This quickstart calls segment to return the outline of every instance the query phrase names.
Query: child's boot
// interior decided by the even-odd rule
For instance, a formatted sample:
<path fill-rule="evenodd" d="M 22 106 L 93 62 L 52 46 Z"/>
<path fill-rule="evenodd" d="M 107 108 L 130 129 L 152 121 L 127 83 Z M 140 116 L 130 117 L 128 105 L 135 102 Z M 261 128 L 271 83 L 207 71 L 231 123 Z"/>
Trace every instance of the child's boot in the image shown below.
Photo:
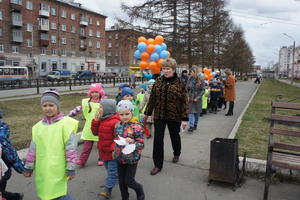
<path fill-rule="evenodd" d="M 111 195 L 112 188 L 108 188 L 106 186 L 104 191 L 99 193 L 99 196 L 102 196 L 104 200 L 105 199 L 110 199 Z"/>

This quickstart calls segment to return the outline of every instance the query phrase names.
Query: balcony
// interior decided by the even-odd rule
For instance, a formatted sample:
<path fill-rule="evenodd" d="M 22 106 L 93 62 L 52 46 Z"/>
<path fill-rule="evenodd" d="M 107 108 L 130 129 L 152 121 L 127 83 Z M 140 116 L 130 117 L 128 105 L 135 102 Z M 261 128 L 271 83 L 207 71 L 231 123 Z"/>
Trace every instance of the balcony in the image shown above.
<path fill-rule="evenodd" d="M 80 20 L 80 25 L 83 26 L 88 26 L 88 21 L 82 20 Z"/>
<path fill-rule="evenodd" d="M 19 37 L 13 36 L 11 41 L 17 43 L 22 43 L 23 41 L 23 37 Z"/>
<path fill-rule="evenodd" d="M 23 5 L 12 3 L 10 5 L 10 11 L 13 12 L 21 12 L 22 6 Z"/>
<path fill-rule="evenodd" d="M 13 18 L 12 22 L 12 26 L 17 27 L 22 27 L 22 21 L 18 20 L 14 20 Z"/>
<path fill-rule="evenodd" d="M 86 39 L 87 38 L 86 34 L 80 34 L 80 38 L 82 39 Z"/>
<path fill-rule="evenodd" d="M 82 50 L 86 50 L 87 49 L 87 45 L 80 45 L 80 49 Z"/>
<path fill-rule="evenodd" d="M 40 39 L 39 42 L 40 46 L 45 47 L 49 46 L 49 42 L 50 44 L 49 39 L 47 40 L 48 39 Z"/>
<path fill-rule="evenodd" d="M 49 17 L 50 15 L 50 11 L 48 10 L 39 10 L 39 16 L 45 17 Z"/>
<path fill-rule="evenodd" d="M 39 31 L 49 31 L 49 24 L 47 25 L 39 25 Z"/>

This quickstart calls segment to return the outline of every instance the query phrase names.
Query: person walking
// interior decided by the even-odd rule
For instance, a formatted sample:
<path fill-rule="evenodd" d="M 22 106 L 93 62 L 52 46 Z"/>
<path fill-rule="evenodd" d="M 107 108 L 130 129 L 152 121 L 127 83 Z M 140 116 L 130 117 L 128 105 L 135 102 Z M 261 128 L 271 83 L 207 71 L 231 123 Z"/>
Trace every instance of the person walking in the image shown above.
<path fill-rule="evenodd" d="M 199 74 L 200 70 L 196 67 L 192 67 L 190 71 L 191 75 L 187 83 L 187 87 L 189 106 L 189 127 L 188 132 L 192 132 L 197 129 L 197 125 L 199 120 L 199 114 L 201 113 L 202 109 L 202 96 L 204 93 L 204 83 L 200 78 Z"/>
<path fill-rule="evenodd" d="M 187 126 L 188 116 L 188 105 L 187 94 L 185 85 L 178 76 L 176 72 L 177 62 L 172 58 L 166 58 L 162 63 L 162 76 L 157 78 L 155 83 L 152 89 L 148 104 L 144 113 L 145 114 L 144 121 L 147 121 L 148 116 L 151 116 L 154 111 L 154 132 L 153 155 L 154 167 L 149 174 L 155 175 L 160 172 L 163 167 L 164 155 L 164 135 L 166 126 L 168 126 L 170 136 L 173 150 L 173 154 L 174 156 L 172 160 L 173 163 L 177 163 L 179 161 L 179 157 L 181 153 L 181 139 L 179 134 L 181 125 L 183 129 Z"/>
<path fill-rule="evenodd" d="M 105 97 L 105 93 L 104 91 L 101 83 L 95 83 L 90 86 L 88 93 L 89 98 L 84 98 L 81 105 L 70 111 L 69 116 L 72 117 L 82 113 L 86 121 L 84 127 L 82 131 L 81 139 L 85 140 L 84 141 L 83 145 L 82 152 L 79 159 L 75 163 L 83 167 L 85 166 L 88 159 L 91 151 L 93 147 L 94 142 L 98 142 L 98 137 L 93 135 L 93 134 L 91 130 L 91 123 L 100 107 L 100 103 Z M 100 154 L 98 160 L 98 165 L 101 166 L 105 163 L 102 160 Z"/>
<path fill-rule="evenodd" d="M 226 77 L 225 86 L 225 101 L 228 102 L 229 102 L 229 108 L 227 114 L 224 116 L 231 116 L 233 115 L 234 103 L 235 99 L 236 101 L 236 94 L 235 83 L 236 85 L 235 77 L 234 77 L 229 69 L 226 69 L 225 72 Z"/>

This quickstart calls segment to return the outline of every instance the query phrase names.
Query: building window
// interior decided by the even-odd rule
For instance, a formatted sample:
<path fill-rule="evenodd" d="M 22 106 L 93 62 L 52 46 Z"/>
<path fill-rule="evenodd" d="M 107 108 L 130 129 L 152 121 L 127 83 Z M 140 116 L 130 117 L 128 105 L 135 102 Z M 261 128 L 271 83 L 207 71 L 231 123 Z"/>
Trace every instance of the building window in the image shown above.
<path fill-rule="evenodd" d="M 85 45 L 84 40 L 80 40 L 80 46 L 84 46 Z"/>
<path fill-rule="evenodd" d="M 67 39 L 63 37 L 61 39 L 61 43 L 64 44 L 66 44 L 67 43 Z"/>
<path fill-rule="evenodd" d="M 27 30 L 28 32 L 32 32 L 33 30 L 33 25 L 31 24 L 27 24 Z"/>
<path fill-rule="evenodd" d="M 66 49 L 62 48 L 64 49 L 61 49 L 61 54 L 62 56 L 66 56 Z"/>
<path fill-rule="evenodd" d="M 51 11 L 52 16 L 56 16 L 56 8 L 52 8 Z"/>
<path fill-rule="evenodd" d="M 51 43 L 56 43 L 56 36 L 55 35 L 51 35 Z"/>
<path fill-rule="evenodd" d="M 27 40 L 27 47 L 32 47 L 32 40 L 28 39 Z"/>
<path fill-rule="evenodd" d="M 96 46 L 99 50 L 100 46 L 100 42 L 97 42 L 97 46 Z"/>
<path fill-rule="evenodd" d="M 89 41 L 88 43 L 89 47 L 92 47 L 92 41 Z"/>
<path fill-rule="evenodd" d="M 49 11 L 49 5 L 41 3 L 40 6 L 40 10 Z"/>
<path fill-rule="evenodd" d="M 93 36 L 93 30 L 90 29 L 89 32 L 89 36 Z"/>
<path fill-rule="evenodd" d="M 72 57 L 75 57 L 76 56 L 76 52 L 74 51 L 72 51 L 71 54 Z"/>
<path fill-rule="evenodd" d="M 0 53 L 4 53 L 4 45 L 2 44 L 0 44 Z"/>
<path fill-rule="evenodd" d="M 92 24 L 92 20 L 93 21 L 91 17 L 89 17 L 89 24 Z"/>
<path fill-rule="evenodd" d="M 97 31 L 96 37 L 100 38 L 100 31 Z"/>
<path fill-rule="evenodd" d="M 0 37 L 3 36 L 3 30 L 4 29 L 0 28 Z"/>
<path fill-rule="evenodd" d="M 111 56 L 111 51 L 109 51 L 108 54 L 108 56 Z"/>
<path fill-rule="evenodd" d="M 119 38 L 119 34 L 117 32 L 115 35 L 115 39 L 118 39 Z"/>
<path fill-rule="evenodd" d="M 108 43 L 108 48 L 112 48 L 112 43 Z"/>
<path fill-rule="evenodd" d="M 29 10 L 33 10 L 33 5 L 31 1 L 27 1 L 26 4 L 26 8 Z"/>
<path fill-rule="evenodd" d="M 76 27 L 75 26 L 71 26 L 71 31 L 72 33 L 76 33 Z"/>
<path fill-rule="evenodd" d="M 101 70 L 100 69 L 100 64 L 97 64 L 97 71 Z"/>
<path fill-rule="evenodd" d="M 40 53 L 41 55 L 45 55 L 46 50 L 44 49 L 46 48 L 40 48 Z"/>
<path fill-rule="evenodd" d="M 100 21 L 97 20 L 96 24 L 98 25 L 96 26 L 100 26 Z"/>
<path fill-rule="evenodd" d="M 12 53 L 19 53 L 19 46 L 12 46 Z"/>
<path fill-rule="evenodd" d="M 117 50 L 115 53 L 116 58 L 118 55 L 119 57 L 119 54 Z"/>
<path fill-rule="evenodd" d="M 116 58 L 115 60 L 115 64 L 118 64 L 118 60 Z"/>
<path fill-rule="evenodd" d="M 62 18 L 67 18 L 67 11 L 66 10 L 62 10 L 61 15 Z"/>
<path fill-rule="evenodd" d="M 85 29 L 81 28 L 80 31 L 80 35 L 83 36 L 85 35 Z"/>
<path fill-rule="evenodd" d="M 0 9 L 0 20 L 2 20 L 3 19 L 2 12 Z"/>
<path fill-rule="evenodd" d="M 76 14 L 74 13 L 71 14 L 71 19 L 74 20 L 76 20 Z"/>
<path fill-rule="evenodd" d="M 61 28 L 63 30 L 61 31 L 66 31 L 67 27 L 66 24 L 62 24 Z"/>
<path fill-rule="evenodd" d="M 108 37 L 110 39 L 112 39 L 112 35 L 110 33 Z"/>
<path fill-rule="evenodd" d="M 22 0 L 10 0 L 11 3 L 15 4 L 22 5 Z"/>
<path fill-rule="evenodd" d="M 108 63 L 109 64 L 111 64 L 111 60 L 109 58 Z"/>
<path fill-rule="evenodd" d="M 51 29 L 55 30 L 56 28 L 56 22 L 51 22 Z"/>
<path fill-rule="evenodd" d="M 47 63 L 46 62 L 42 62 L 41 65 L 41 70 L 44 72 L 46 72 Z"/>
<path fill-rule="evenodd" d="M 62 63 L 62 65 L 63 69 L 67 69 L 67 63 L 63 62 L 65 63 Z"/>
<path fill-rule="evenodd" d="M 57 49 L 56 48 L 52 48 L 51 51 L 53 56 L 57 55 Z"/>

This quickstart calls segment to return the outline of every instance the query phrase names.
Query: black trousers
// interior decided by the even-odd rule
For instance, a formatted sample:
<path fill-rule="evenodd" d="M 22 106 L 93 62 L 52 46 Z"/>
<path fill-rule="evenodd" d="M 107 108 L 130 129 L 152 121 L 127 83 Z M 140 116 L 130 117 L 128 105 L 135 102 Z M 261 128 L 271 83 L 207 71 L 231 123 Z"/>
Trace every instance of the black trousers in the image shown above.
<path fill-rule="evenodd" d="M 161 169 L 163 168 L 164 154 L 164 135 L 166 126 L 168 126 L 170 136 L 173 150 L 173 155 L 176 156 L 180 156 L 181 152 L 181 142 L 180 133 L 179 135 L 180 130 L 181 122 L 171 121 L 156 119 L 154 121 L 154 127 L 155 131 L 154 132 L 153 153 L 153 159 L 155 167 Z"/>
<path fill-rule="evenodd" d="M 229 104 L 229 108 L 227 114 L 229 114 L 233 115 L 234 103 L 234 101 L 230 101 Z"/>
<path fill-rule="evenodd" d="M 218 107 L 218 99 L 212 99 L 210 100 L 211 104 L 211 110 L 212 112 L 216 112 Z"/>
<path fill-rule="evenodd" d="M 129 198 L 128 187 L 134 190 L 135 190 L 137 196 L 137 200 L 143 200 L 146 198 L 145 197 L 142 185 L 139 183 L 135 181 L 135 176 L 137 168 L 137 164 L 120 164 L 119 162 L 118 166 L 119 184 L 119 186 L 122 198 L 122 200 L 129 200 Z"/>

